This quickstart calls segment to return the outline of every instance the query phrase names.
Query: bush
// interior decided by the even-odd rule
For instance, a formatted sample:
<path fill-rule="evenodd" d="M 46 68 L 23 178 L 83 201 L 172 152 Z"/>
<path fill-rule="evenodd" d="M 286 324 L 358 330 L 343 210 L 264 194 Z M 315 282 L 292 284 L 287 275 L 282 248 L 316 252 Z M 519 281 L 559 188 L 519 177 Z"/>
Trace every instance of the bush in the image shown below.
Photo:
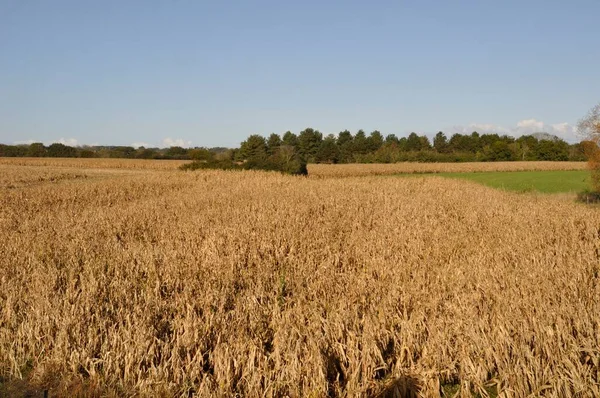
<path fill-rule="evenodd" d="M 266 159 L 266 163 L 269 165 L 267 169 L 279 171 L 286 174 L 297 175 L 308 175 L 307 162 L 301 157 L 297 153 L 293 147 L 285 145 L 278 148 L 273 155 Z"/>
<path fill-rule="evenodd" d="M 292 148 L 283 146 L 278 149 L 274 155 L 267 157 L 262 157 L 252 158 L 243 162 L 236 162 L 230 159 L 216 159 L 204 161 L 199 160 L 179 166 L 181 170 L 213 169 L 226 170 L 253 170 L 276 171 L 286 174 L 297 175 L 308 175 L 307 164 L 295 152 Z"/>
<path fill-rule="evenodd" d="M 600 192 L 596 191 L 587 190 L 582 192 L 578 193 L 577 197 L 577 201 L 583 203 L 591 204 L 592 203 L 600 203 Z"/>
<path fill-rule="evenodd" d="M 242 169 L 241 165 L 236 163 L 231 160 L 216 160 L 204 161 L 198 160 L 190 163 L 183 164 L 179 168 L 182 170 L 212 169 L 225 170 L 238 170 Z"/>

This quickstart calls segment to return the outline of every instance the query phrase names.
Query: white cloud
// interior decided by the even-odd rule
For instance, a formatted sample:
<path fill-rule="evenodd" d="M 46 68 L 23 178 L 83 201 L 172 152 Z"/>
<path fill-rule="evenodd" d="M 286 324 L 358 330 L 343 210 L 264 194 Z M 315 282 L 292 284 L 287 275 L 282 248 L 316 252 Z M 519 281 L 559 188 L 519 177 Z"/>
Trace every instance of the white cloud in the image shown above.
<path fill-rule="evenodd" d="M 17 141 L 14 142 L 15 145 L 29 145 L 33 143 L 39 142 L 38 140 L 28 139 L 27 140 Z"/>
<path fill-rule="evenodd" d="M 577 142 L 582 139 L 577 134 L 577 128 L 565 122 L 565 123 L 554 124 L 550 126 L 549 132 L 569 142 Z"/>
<path fill-rule="evenodd" d="M 518 122 L 517 123 L 517 127 L 520 128 L 527 129 L 531 128 L 540 130 L 544 128 L 544 122 L 541 122 L 535 119 L 524 119 Z"/>
<path fill-rule="evenodd" d="M 79 145 L 78 140 L 73 138 L 66 138 L 66 139 L 61 137 L 59 140 L 54 140 L 53 143 L 59 143 L 65 145 L 74 147 Z"/>
<path fill-rule="evenodd" d="M 451 133 L 469 134 L 474 131 L 476 131 L 481 134 L 491 134 L 496 133 L 501 135 L 505 134 L 516 137 L 527 135 L 539 132 L 545 132 L 559 137 L 568 142 L 577 142 L 579 140 L 576 134 L 576 128 L 572 125 L 566 122 L 554 124 L 547 124 L 534 118 L 530 119 L 525 119 L 517 122 L 515 126 L 509 127 L 487 123 L 472 123 L 468 125 L 464 125 L 454 126 L 450 129 Z"/>
<path fill-rule="evenodd" d="M 475 130 L 473 131 L 497 131 L 500 126 L 498 126 L 491 124 L 485 124 L 473 123 L 468 126 L 473 129 Z"/>
<path fill-rule="evenodd" d="M 497 125 L 493 124 L 479 123 L 470 123 L 472 124 L 466 125 L 453 126 L 451 130 L 453 132 L 451 133 L 470 134 L 476 130 L 479 134 L 491 134 L 495 133 L 500 134 L 506 134 L 510 133 L 510 130 L 502 126 Z"/>
<path fill-rule="evenodd" d="M 18 141 L 13 142 L 16 145 L 29 145 L 33 143 L 38 143 L 40 142 L 47 146 L 53 143 L 59 143 L 65 145 L 74 147 L 77 146 L 81 146 L 78 140 L 74 138 L 61 138 L 60 139 L 49 141 L 44 142 L 40 140 L 30 139 Z M 98 145 L 97 143 L 93 143 L 95 144 L 90 144 L 91 146 Z"/>
<path fill-rule="evenodd" d="M 499 125 L 475 123 L 471 123 L 469 127 L 471 131 L 476 131 L 481 134 L 493 133 L 502 134 L 510 134 L 510 129 Z"/>
<path fill-rule="evenodd" d="M 170 137 L 166 137 L 168 138 L 163 139 L 162 143 L 163 147 L 171 147 L 175 146 L 184 147 L 190 147 L 191 145 L 191 141 L 185 141 L 182 139 L 174 139 Z"/>
<path fill-rule="evenodd" d="M 150 146 L 150 144 L 143 142 L 135 142 L 130 145 L 135 148 L 137 148 L 136 149 L 140 147 L 144 147 L 146 148 Z"/>
<path fill-rule="evenodd" d="M 533 118 L 529 119 L 522 120 L 517 123 L 516 130 L 524 133 L 531 133 L 540 132 L 544 131 L 544 123 Z"/>
<path fill-rule="evenodd" d="M 523 120 L 517 123 L 517 127 L 514 132 L 516 136 L 517 136 L 539 132 L 545 132 L 549 134 L 557 136 L 560 138 L 569 142 L 574 142 L 578 141 L 576 134 L 576 128 L 568 123 L 566 122 L 558 123 L 549 125 L 535 119 L 526 119 L 528 120 Z"/>
<path fill-rule="evenodd" d="M 551 125 L 552 130 L 556 132 L 565 134 L 574 131 L 574 129 L 572 125 L 571 127 L 568 123 L 564 122 L 565 123 L 560 123 Z"/>

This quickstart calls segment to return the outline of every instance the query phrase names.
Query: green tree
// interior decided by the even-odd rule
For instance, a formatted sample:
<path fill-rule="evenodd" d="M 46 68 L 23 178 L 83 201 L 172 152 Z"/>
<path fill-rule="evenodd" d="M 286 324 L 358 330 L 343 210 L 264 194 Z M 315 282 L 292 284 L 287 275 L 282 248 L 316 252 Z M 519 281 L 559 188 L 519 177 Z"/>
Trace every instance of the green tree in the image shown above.
<path fill-rule="evenodd" d="M 273 162 L 277 165 L 277 170 L 287 174 L 298 175 L 308 175 L 308 171 L 306 161 L 302 159 L 293 146 L 285 145 L 281 145 L 273 156 L 271 157 Z"/>
<path fill-rule="evenodd" d="M 34 143 L 30 144 L 28 149 L 27 152 L 27 156 L 32 157 L 43 157 L 47 155 L 47 150 L 43 143 Z"/>
<path fill-rule="evenodd" d="M 289 146 L 296 148 L 298 147 L 298 138 L 295 134 L 290 131 L 288 131 L 283 135 L 282 142 L 283 144 Z"/>
<path fill-rule="evenodd" d="M 47 153 L 49 157 L 77 157 L 77 151 L 75 148 L 65 145 L 61 143 L 53 143 L 47 148 Z"/>
<path fill-rule="evenodd" d="M 435 150 L 439 153 L 446 153 L 448 150 L 448 141 L 446 135 L 441 131 L 439 131 L 434 138 L 433 142 L 433 146 Z"/>
<path fill-rule="evenodd" d="M 267 155 L 267 144 L 265 138 L 257 134 L 255 134 L 250 136 L 243 142 L 241 144 L 238 155 L 241 160 L 262 160 L 266 159 Z"/>
<path fill-rule="evenodd" d="M 533 151 L 539 141 L 533 136 L 529 135 L 523 135 L 516 140 L 519 145 L 518 160 L 532 160 L 535 155 Z"/>
<path fill-rule="evenodd" d="M 353 152 L 354 138 L 348 130 L 344 130 L 338 134 L 337 144 L 339 151 L 339 157 L 338 161 L 342 163 L 348 163 L 353 161 Z"/>
<path fill-rule="evenodd" d="M 337 143 L 340 146 L 345 144 L 350 143 L 353 141 L 353 137 L 351 133 L 347 130 L 344 130 L 338 134 Z"/>
<path fill-rule="evenodd" d="M 215 154 L 209 150 L 205 148 L 195 148 L 188 151 L 188 153 L 189 157 L 194 160 L 207 161 L 213 160 L 215 156 Z"/>
<path fill-rule="evenodd" d="M 399 141 L 398 137 L 394 134 L 388 134 L 385 139 L 385 143 L 389 145 L 392 144 L 396 144 L 396 146 L 399 142 Z"/>
<path fill-rule="evenodd" d="M 367 140 L 367 145 L 370 152 L 374 152 L 381 148 L 384 142 L 384 140 L 383 136 L 379 131 L 375 130 L 370 135 Z"/>
<path fill-rule="evenodd" d="M 301 132 L 298 136 L 298 152 L 302 158 L 309 162 L 315 161 L 316 155 L 323 138 L 320 132 L 311 128 L 307 128 Z"/>
<path fill-rule="evenodd" d="M 188 152 L 188 150 L 182 147 L 178 146 L 172 146 L 165 151 L 165 158 L 170 159 L 189 159 Z"/>
<path fill-rule="evenodd" d="M 428 137 L 425 135 L 423 135 L 419 137 L 419 138 L 421 145 L 421 150 L 430 150 L 431 148 L 431 144 Z"/>
<path fill-rule="evenodd" d="M 0 157 L 22 157 L 27 155 L 28 147 L 29 146 L 21 145 L 8 145 L 0 144 Z"/>
<path fill-rule="evenodd" d="M 406 137 L 401 137 L 398 141 L 398 147 L 401 152 L 404 152 L 408 151 L 408 138 Z"/>
<path fill-rule="evenodd" d="M 490 146 L 487 152 L 487 156 L 488 160 L 495 161 L 507 161 L 512 160 L 512 156 L 513 154 L 509 147 L 509 145 L 506 141 L 502 140 L 497 140 Z"/>
<path fill-rule="evenodd" d="M 479 140 L 479 136 L 475 137 L 474 135 L 464 135 L 457 133 L 450 138 L 448 144 L 449 150 L 455 152 L 464 152 L 475 153 L 477 150 L 480 142 Z M 501 139 L 496 135 L 490 141 L 487 145 L 491 145 Z"/>
<path fill-rule="evenodd" d="M 534 153 L 537 160 L 556 161 L 561 161 L 568 160 L 569 150 L 568 144 L 562 140 L 540 140 L 534 149 Z"/>
<path fill-rule="evenodd" d="M 79 157 L 82 158 L 94 158 L 98 157 L 97 153 L 88 147 L 87 147 L 79 150 Z"/>
<path fill-rule="evenodd" d="M 159 155 L 158 151 L 148 148 L 143 147 L 145 146 L 140 146 L 135 150 L 135 154 L 134 157 L 138 159 L 155 159 L 159 157 Z"/>
<path fill-rule="evenodd" d="M 369 146 L 368 141 L 366 135 L 366 134 L 362 129 L 358 131 L 354 137 L 353 144 L 353 152 L 356 154 L 366 154 L 369 150 Z"/>
<path fill-rule="evenodd" d="M 267 149 L 269 154 L 272 155 L 275 153 L 282 144 L 282 140 L 280 136 L 276 133 L 272 133 L 269 137 L 267 141 Z"/>
<path fill-rule="evenodd" d="M 473 131 L 470 137 L 471 139 L 470 146 L 471 144 L 470 151 L 474 153 L 482 149 L 481 143 L 480 140 L 480 136 L 479 132 Z"/>
<path fill-rule="evenodd" d="M 494 133 L 495 134 L 484 134 L 479 137 L 479 144 L 480 148 L 490 147 L 492 145 L 497 141 L 503 140 L 502 139 L 498 134 Z"/>
<path fill-rule="evenodd" d="M 319 163 L 337 163 L 339 158 L 339 149 L 336 141 L 336 137 L 331 134 L 324 138 L 320 145 L 316 155 L 316 161 Z"/>
<path fill-rule="evenodd" d="M 134 158 L 136 153 L 136 151 L 133 147 L 129 146 L 114 146 L 116 147 L 111 147 L 107 148 L 107 156 L 111 158 Z"/>
<path fill-rule="evenodd" d="M 587 160 L 584 141 L 570 145 L 569 146 L 569 161 L 585 161 Z"/>
<path fill-rule="evenodd" d="M 406 150 L 409 151 L 418 151 L 422 150 L 422 141 L 418 135 L 412 131 L 407 138 L 406 145 Z"/>

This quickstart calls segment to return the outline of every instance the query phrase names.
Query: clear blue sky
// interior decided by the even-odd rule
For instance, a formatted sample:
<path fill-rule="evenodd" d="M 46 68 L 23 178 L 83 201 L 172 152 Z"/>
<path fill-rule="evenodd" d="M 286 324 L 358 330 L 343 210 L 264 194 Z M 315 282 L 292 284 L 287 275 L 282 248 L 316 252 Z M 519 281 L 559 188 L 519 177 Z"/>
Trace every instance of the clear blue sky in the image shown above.
<path fill-rule="evenodd" d="M 138 143 L 162 146 L 174 143 L 195 146 L 236 146 L 250 134 L 295 131 L 311 126 L 325 133 L 362 129 L 405 135 L 410 132 L 500 131 L 515 135 L 533 131 L 547 131 L 572 139 L 572 127 L 600 98 L 600 54 L 598 50 L 600 5 L 599 0 L 407 1 L 213 1 L 167 0 L 162 1 L 0 0 L 0 143 L 31 141 L 127 145 Z"/>

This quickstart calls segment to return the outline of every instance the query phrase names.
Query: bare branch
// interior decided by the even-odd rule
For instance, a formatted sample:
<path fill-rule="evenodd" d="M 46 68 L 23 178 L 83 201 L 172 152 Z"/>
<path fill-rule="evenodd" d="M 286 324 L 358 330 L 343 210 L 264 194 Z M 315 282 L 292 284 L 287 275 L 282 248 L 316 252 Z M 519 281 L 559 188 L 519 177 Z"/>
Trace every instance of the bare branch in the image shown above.
<path fill-rule="evenodd" d="M 584 139 L 596 142 L 600 141 L 600 104 L 598 104 L 591 109 L 586 116 L 580 120 L 577 126 L 577 135 Z"/>

